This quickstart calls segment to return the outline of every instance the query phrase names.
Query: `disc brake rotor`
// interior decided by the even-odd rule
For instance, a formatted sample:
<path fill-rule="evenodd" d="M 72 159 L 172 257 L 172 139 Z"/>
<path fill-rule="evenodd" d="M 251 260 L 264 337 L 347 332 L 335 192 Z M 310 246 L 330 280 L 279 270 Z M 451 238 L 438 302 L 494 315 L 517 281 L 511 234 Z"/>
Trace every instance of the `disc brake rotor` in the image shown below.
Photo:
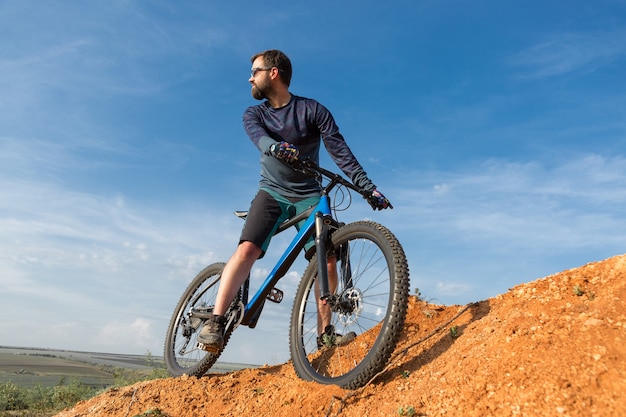
<path fill-rule="evenodd" d="M 339 321 L 346 326 L 353 324 L 357 321 L 363 308 L 362 292 L 356 288 L 351 288 L 342 294 L 341 301 L 342 306 L 345 306 L 349 308 L 342 308 L 339 314 Z"/>

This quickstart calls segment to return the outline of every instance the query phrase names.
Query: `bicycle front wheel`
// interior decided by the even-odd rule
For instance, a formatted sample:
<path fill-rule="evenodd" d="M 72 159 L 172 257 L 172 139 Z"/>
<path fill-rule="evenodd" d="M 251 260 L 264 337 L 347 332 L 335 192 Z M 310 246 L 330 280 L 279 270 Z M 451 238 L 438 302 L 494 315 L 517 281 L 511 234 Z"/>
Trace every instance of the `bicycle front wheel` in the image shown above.
<path fill-rule="evenodd" d="M 165 340 L 164 357 L 167 369 L 172 376 L 180 376 L 184 374 L 200 377 L 210 369 L 219 357 L 219 353 L 211 353 L 198 348 L 197 336 L 204 323 L 204 319 L 212 312 L 216 297 L 222 270 L 226 264 L 216 263 L 205 267 L 191 282 L 182 295 L 175 309 L 169 324 Z M 226 342 L 231 332 L 224 336 Z"/>
<path fill-rule="evenodd" d="M 364 385 L 383 369 L 394 349 L 403 329 L 407 308 L 409 281 L 408 265 L 405 254 L 397 238 L 385 226 L 369 221 L 359 221 L 339 228 L 332 234 L 332 244 L 338 259 L 338 281 L 334 294 L 336 301 L 332 309 L 331 324 L 336 333 L 330 339 L 345 340 L 341 343 L 322 343 L 320 338 L 322 315 L 318 310 L 316 283 L 318 256 L 313 258 L 306 269 L 297 291 L 291 316 L 290 337 L 290 353 L 296 372 L 301 378 L 325 384 L 334 384 L 349 389 L 355 389 Z"/>

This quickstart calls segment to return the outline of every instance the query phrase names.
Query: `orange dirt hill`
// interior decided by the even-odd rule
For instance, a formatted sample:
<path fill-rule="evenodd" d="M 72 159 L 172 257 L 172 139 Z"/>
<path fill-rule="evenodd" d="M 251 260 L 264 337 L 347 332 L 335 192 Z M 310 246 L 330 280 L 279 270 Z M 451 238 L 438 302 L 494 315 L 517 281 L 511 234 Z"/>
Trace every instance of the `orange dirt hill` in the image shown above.
<path fill-rule="evenodd" d="M 106 417 L 161 416 L 178 417 L 231 416 L 414 416 L 622 416 L 626 407 L 626 254 L 566 271 L 514 287 L 505 294 L 466 306 L 442 306 L 427 303 L 411 297 L 404 333 L 388 367 L 364 388 L 354 391 L 302 381 L 296 376 L 290 363 L 243 370 L 227 374 L 208 374 L 202 378 L 184 377 L 150 381 L 108 391 L 59 414 L 55 417 L 101 416 Z"/>

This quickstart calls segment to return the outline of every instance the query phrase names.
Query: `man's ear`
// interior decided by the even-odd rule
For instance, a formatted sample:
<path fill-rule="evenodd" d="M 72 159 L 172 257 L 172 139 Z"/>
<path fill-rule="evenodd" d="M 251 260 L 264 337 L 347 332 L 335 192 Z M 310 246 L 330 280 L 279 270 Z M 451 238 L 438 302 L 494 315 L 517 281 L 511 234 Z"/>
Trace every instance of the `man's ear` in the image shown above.
<path fill-rule="evenodd" d="M 279 69 L 276 67 L 272 67 L 270 70 L 270 76 L 272 80 L 276 79 L 280 76 L 279 73 Z"/>

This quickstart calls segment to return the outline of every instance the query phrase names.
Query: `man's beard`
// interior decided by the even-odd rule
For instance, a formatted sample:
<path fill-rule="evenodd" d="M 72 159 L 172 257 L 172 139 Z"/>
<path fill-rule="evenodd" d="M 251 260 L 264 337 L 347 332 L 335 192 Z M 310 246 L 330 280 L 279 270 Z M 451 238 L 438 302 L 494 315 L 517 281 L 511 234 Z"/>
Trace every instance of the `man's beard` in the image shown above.
<path fill-rule="evenodd" d="M 266 98 L 264 91 L 263 91 L 256 86 L 252 86 L 251 93 L 253 97 L 254 98 L 258 100 L 262 100 Z"/>
<path fill-rule="evenodd" d="M 252 97 L 258 100 L 268 99 L 272 95 L 273 91 L 273 86 L 266 80 L 260 80 L 259 82 L 252 86 L 251 91 Z"/>

